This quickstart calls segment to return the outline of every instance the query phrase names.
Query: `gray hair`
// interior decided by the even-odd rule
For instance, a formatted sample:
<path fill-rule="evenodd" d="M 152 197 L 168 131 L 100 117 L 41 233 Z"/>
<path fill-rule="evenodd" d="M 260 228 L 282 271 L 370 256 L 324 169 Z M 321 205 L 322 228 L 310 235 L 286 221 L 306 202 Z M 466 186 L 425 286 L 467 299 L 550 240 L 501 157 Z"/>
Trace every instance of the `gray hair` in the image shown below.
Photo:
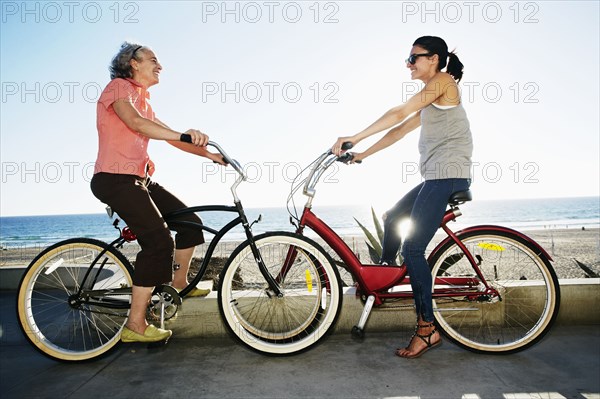
<path fill-rule="evenodd" d="M 132 67 L 130 63 L 132 59 L 140 60 L 140 51 L 145 47 L 136 43 L 123 42 L 119 51 L 113 58 L 109 67 L 111 80 L 117 78 L 132 78 L 133 74 Z"/>

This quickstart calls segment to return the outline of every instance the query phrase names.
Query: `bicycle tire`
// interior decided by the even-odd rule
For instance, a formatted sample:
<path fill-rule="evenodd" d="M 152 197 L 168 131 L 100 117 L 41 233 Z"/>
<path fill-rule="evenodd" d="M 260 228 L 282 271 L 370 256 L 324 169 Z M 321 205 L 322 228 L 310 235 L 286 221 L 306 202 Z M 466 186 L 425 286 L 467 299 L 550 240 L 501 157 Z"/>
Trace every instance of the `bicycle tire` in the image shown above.
<path fill-rule="evenodd" d="M 303 236 L 285 232 L 273 232 L 256 236 L 255 240 L 265 264 L 273 277 L 278 276 L 282 297 L 276 297 L 269 293 L 268 286 L 260 272 L 248 240 L 235 249 L 224 268 L 221 275 L 218 296 L 219 309 L 227 329 L 237 340 L 253 350 L 269 355 L 288 355 L 304 351 L 321 341 L 332 331 L 341 310 L 343 292 L 340 285 L 340 277 L 332 259 L 317 243 Z M 294 263 L 283 273 L 282 267 L 291 247 L 296 251 Z"/>
<path fill-rule="evenodd" d="M 96 306 L 84 301 L 79 302 L 71 296 L 85 283 L 85 288 L 98 290 L 131 287 L 133 270 L 128 260 L 116 249 L 101 241 L 85 238 L 74 238 L 57 243 L 42 251 L 29 265 L 20 282 L 18 291 L 17 310 L 20 328 L 31 344 L 44 355 L 57 360 L 72 362 L 89 360 L 106 354 L 119 343 L 121 333 L 129 312 L 130 294 L 108 295 L 102 296 L 102 300 L 119 301 L 126 309 L 113 309 Z M 101 259 L 91 268 L 92 261 L 104 250 L 106 250 Z M 83 281 L 88 269 L 92 269 L 87 279 Z"/>
<path fill-rule="evenodd" d="M 560 303 L 560 291 L 558 279 L 547 257 L 535 244 L 514 232 L 489 228 L 459 233 L 458 238 L 479 261 L 481 271 L 488 283 L 500 293 L 501 300 L 495 300 L 485 295 L 460 298 L 434 298 L 434 314 L 438 325 L 446 337 L 463 348 L 480 353 L 506 354 L 520 351 L 530 347 L 542 339 L 550 329 L 558 314 Z M 444 244 L 431 255 L 432 277 L 457 276 L 475 276 L 473 268 L 458 245 L 450 240 Z"/>

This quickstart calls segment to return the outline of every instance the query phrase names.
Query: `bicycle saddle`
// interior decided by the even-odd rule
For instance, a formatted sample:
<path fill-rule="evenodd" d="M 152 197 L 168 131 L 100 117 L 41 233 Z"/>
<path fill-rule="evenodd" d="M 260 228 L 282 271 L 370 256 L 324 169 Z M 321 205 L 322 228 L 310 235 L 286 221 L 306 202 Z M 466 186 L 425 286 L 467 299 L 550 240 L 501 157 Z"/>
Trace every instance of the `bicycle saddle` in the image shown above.
<path fill-rule="evenodd" d="M 455 206 L 459 205 L 465 202 L 471 201 L 472 199 L 472 194 L 470 190 L 465 190 L 467 191 L 460 191 L 453 194 L 451 196 L 448 201 L 449 204 Z"/>

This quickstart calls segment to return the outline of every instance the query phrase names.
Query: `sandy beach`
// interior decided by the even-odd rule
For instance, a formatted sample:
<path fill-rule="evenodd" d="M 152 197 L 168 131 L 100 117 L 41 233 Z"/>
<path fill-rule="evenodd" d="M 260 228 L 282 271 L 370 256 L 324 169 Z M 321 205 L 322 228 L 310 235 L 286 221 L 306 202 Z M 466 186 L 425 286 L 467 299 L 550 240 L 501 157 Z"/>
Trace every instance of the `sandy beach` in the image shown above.
<path fill-rule="evenodd" d="M 588 229 L 584 230 L 573 228 L 571 229 L 549 229 L 524 232 L 540 244 L 550 255 L 554 259 L 553 265 L 559 278 L 582 278 L 589 277 L 589 270 L 600 275 L 600 229 Z M 44 247 L 23 247 L 21 248 L 11 248 L 0 251 L 0 267 L 13 266 L 27 266 Z M 359 236 L 355 237 L 344 237 L 347 244 L 364 260 L 369 259 L 364 237 Z M 234 250 L 238 243 L 232 242 L 221 242 L 213 255 L 220 258 L 226 258 Z M 139 249 L 136 244 L 129 244 L 122 250 L 129 259 L 135 259 L 135 255 Z M 197 248 L 195 257 L 201 258 L 206 250 L 206 244 Z M 431 243 L 430 248 L 445 237 L 438 234 Z M 588 270 L 580 266 L 577 262 L 587 266 Z"/>

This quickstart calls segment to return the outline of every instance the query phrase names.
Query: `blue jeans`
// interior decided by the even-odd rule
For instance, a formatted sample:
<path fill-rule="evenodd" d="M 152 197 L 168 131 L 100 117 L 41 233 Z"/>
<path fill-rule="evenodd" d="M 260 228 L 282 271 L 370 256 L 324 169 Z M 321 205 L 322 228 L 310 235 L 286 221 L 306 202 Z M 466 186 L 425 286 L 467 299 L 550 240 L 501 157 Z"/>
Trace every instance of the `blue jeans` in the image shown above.
<path fill-rule="evenodd" d="M 456 192 L 468 190 L 470 183 L 470 179 L 440 179 L 438 180 L 427 180 L 420 184 L 403 197 L 387 214 L 384 224 L 384 237 L 382 257 L 381 261 L 393 264 L 398 252 L 401 241 L 397 226 L 399 221 L 409 216 L 412 223 L 410 232 L 404 241 L 401 253 L 407 267 L 414 296 L 417 315 L 422 317 L 424 322 L 434 322 L 432 299 L 432 278 L 430 268 L 425 257 L 425 251 L 440 225 L 447 207 L 450 196 Z"/>

